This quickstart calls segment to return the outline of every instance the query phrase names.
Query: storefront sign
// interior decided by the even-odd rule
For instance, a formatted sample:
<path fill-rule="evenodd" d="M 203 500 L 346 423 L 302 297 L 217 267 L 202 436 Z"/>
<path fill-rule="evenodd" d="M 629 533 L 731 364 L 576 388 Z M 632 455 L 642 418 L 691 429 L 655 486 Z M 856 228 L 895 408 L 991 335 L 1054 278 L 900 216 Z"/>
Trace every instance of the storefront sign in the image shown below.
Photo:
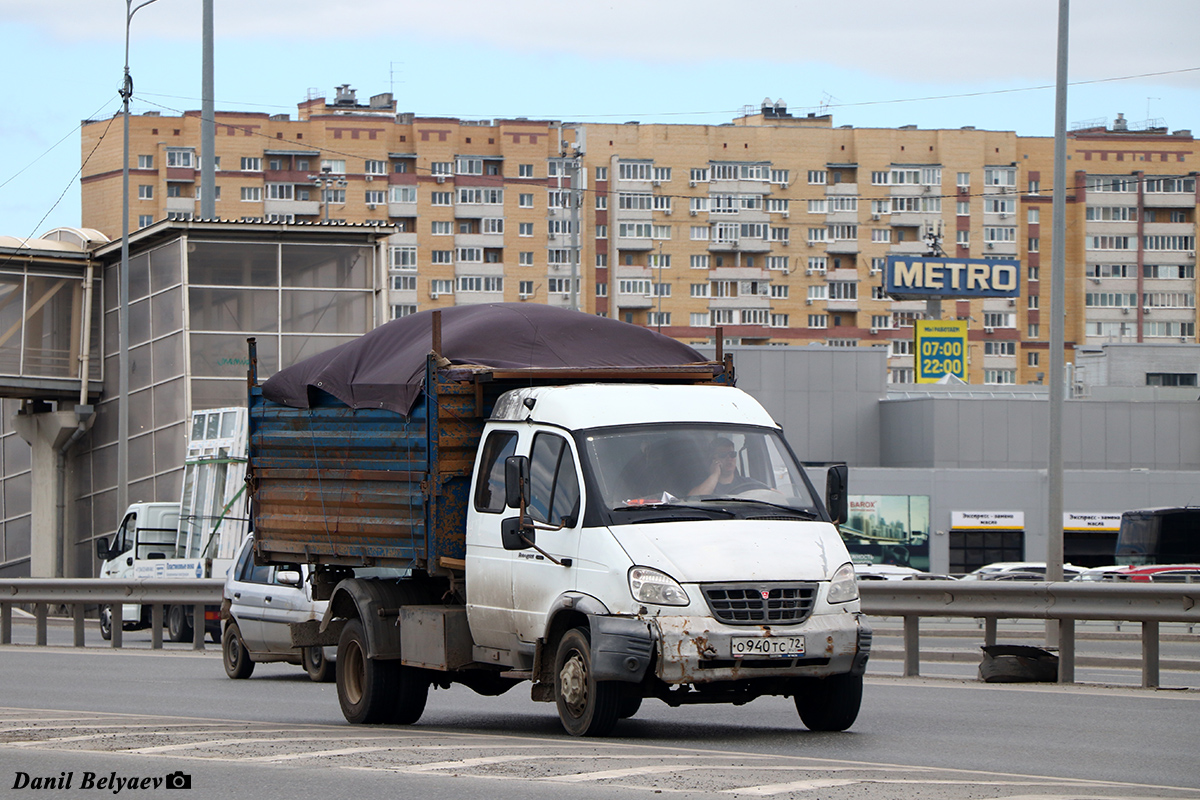
<path fill-rule="evenodd" d="M 1024 530 L 1024 511 L 1015 512 L 957 511 L 951 511 L 951 527 L 955 529 L 991 529 Z"/>
<path fill-rule="evenodd" d="M 1065 512 L 1063 516 L 1063 531 L 1099 531 L 1116 532 L 1120 529 L 1121 513 L 1103 513 Z"/>

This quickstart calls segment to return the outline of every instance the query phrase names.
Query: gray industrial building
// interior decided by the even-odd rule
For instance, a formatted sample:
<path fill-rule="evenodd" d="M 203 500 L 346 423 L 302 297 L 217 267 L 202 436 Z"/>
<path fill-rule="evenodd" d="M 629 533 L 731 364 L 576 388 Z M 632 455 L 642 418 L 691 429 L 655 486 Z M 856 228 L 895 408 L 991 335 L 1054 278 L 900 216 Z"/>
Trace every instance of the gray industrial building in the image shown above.
<path fill-rule="evenodd" d="M 1048 400 L 1045 386 L 895 386 L 887 384 L 887 352 L 879 347 L 733 347 L 739 386 L 756 396 L 779 421 L 800 458 L 815 465 L 842 461 L 850 465 L 852 516 L 844 530 L 855 558 L 957 572 L 996 560 L 1042 560 L 1046 557 Z M 163 221 L 131 236 L 129 502 L 179 499 L 190 411 L 244 403 L 248 336 L 257 337 L 260 376 L 365 332 L 384 320 L 388 268 L 381 247 L 391 227 Z M 28 243 L 0 242 L 0 318 L 10 329 L 0 346 L 0 536 L 0 576 L 96 574 L 93 540 L 117 525 L 118 270 L 120 247 L 94 232 L 77 232 Z M 1110 563 L 1117 515 L 1129 508 L 1200 503 L 1200 344 L 1140 345 L 1115 343 L 1077 350 L 1063 426 L 1066 559 L 1081 564 Z M 96 278 L 90 326 L 86 326 L 90 277 Z M 78 381 L 84 368 L 90 377 L 86 389 Z M 811 470 L 820 489 L 824 470 Z"/>

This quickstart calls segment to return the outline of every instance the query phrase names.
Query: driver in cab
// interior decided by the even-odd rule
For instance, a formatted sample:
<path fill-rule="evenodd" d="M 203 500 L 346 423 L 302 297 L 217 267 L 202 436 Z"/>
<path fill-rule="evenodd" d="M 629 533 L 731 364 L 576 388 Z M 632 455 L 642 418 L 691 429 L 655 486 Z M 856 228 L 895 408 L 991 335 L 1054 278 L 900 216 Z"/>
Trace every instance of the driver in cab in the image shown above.
<path fill-rule="evenodd" d="M 737 449 L 731 440 L 724 438 L 716 438 L 713 442 L 711 457 L 711 469 L 707 477 L 689 492 L 690 496 L 710 495 L 727 496 L 755 489 L 766 488 L 764 484 L 756 480 L 741 475 L 737 467 Z"/>

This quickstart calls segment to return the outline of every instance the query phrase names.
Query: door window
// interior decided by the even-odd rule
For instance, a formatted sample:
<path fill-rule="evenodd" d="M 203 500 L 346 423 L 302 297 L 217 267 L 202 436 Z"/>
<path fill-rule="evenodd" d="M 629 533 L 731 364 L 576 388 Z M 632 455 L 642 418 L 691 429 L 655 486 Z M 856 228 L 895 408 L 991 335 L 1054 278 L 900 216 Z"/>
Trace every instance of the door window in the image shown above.
<path fill-rule="evenodd" d="M 580 491 L 572 453 L 565 439 L 554 434 L 539 433 L 534 439 L 530 462 L 531 495 L 528 510 L 533 519 L 557 526 L 567 520 L 574 520 L 578 514 Z"/>
<path fill-rule="evenodd" d="M 481 512 L 496 513 L 504 512 L 505 506 L 505 458 L 515 454 L 517 439 L 517 433 L 509 431 L 494 431 L 489 436 L 484 446 L 480 462 L 474 503 L 476 510 Z"/>
<path fill-rule="evenodd" d="M 130 514 L 125 518 L 114 537 L 114 541 L 110 549 L 110 559 L 128 551 L 132 548 L 134 539 L 136 535 L 137 519 L 136 514 Z"/>

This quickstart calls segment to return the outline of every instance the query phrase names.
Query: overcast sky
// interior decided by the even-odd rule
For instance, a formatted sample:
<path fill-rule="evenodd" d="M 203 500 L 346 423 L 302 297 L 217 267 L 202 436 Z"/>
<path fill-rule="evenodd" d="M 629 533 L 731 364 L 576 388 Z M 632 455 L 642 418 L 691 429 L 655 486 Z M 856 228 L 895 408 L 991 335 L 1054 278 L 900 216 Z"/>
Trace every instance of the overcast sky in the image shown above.
<path fill-rule="evenodd" d="M 391 90 L 401 111 L 476 119 L 518 116 L 583 121 L 717 124 L 729 121 L 743 106 L 783 98 L 792 112 L 829 111 L 835 123 L 865 127 L 979 127 L 1048 136 L 1053 135 L 1057 0 L 810 1 L 608 0 L 567 4 L 550 0 L 440 0 L 415 3 L 375 0 L 340 3 L 312 0 L 216 0 L 216 109 L 292 113 L 311 90 L 332 98 L 335 86 L 349 82 L 363 99 Z M 80 120 L 109 117 L 118 110 L 123 60 L 125 0 L 0 0 L 1 61 L 10 91 L 0 123 L 0 235 L 30 236 L 60 225 L 79 225 Z M 1075 0 L 1071 6 L 1069 123 L 1124 117 L 1200 131 L 1200 0 Z M 135 83 L 134 112 L 156 110 L 169 115 L 200 108 L 200 0 L 158 0 L 136 12 L 132 24 L 130 64 Z"/>

